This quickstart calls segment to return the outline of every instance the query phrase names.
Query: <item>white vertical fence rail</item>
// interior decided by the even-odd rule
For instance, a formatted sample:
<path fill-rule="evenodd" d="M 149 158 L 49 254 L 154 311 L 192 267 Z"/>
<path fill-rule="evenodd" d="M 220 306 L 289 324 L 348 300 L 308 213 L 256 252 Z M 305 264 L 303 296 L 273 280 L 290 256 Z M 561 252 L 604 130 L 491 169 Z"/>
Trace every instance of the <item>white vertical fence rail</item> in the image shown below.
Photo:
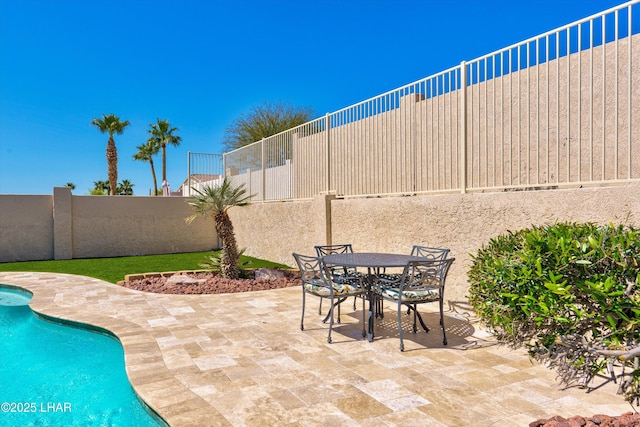
<path fill-rule="evenodd" d="M 583 185 L 640 180 L 640 18 L 640 0 L 635 0 L 470 61 L 464 61 L 458 66 L 343 109 L 224 155 L 224 173 L 238 183 L 245 183 L 256 201 L 267 201 L 310 198 L 322 192 L 334 192 L 341 197 L 441 192 L 491 191 Z"/>

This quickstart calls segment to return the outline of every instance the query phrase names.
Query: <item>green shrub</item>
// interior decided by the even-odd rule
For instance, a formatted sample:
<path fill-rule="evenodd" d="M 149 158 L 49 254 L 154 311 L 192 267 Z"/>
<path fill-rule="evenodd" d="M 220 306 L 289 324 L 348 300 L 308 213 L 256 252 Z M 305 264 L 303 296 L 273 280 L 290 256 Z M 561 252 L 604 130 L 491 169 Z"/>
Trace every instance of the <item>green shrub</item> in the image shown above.
<path fill-rule="evenodd" d="M 623 226 L 568 223 L 557 224 L 521 230 L 494 238 L 474 255 L 468 275 L 470 282 L 469 300 L 480 318 L 495 334 L 499 341 L 513 347 L 526 346 L 531 356 L 557 370 L 560 379 L 568 386 L 577 385 L 587 387 L 598 374 L 608 373 L 606 377 L 619 383 L 619 393 L 624 394 L 626 400 L 637 405 L 640 398 L 640 230 Z"/>

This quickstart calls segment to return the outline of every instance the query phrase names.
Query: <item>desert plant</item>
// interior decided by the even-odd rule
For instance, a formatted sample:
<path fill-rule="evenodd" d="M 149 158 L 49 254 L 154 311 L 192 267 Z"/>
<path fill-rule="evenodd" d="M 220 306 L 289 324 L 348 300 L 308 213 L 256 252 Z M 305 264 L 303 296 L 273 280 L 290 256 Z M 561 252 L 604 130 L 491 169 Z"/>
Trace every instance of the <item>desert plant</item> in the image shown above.
<path fill-rule="evenodd" d="M 199 264 L 199 267 L 211 272 L 216 273 L 221 273 L 222 269 L 222 251 L 213 251 L 212 253 L 208 254 L 205 260 Z M 248 278 L 249 275 L 246 269 L 251 267 L 252 262 L 250 258 L 243 258 L 244 253 L 244 249 L 239 251 L 239 260 L 238 264 L 239 278 Z"/>
<path fill-rule="evenodd" d="M 196 213 L 187 218 L 187 222 L 192 222 L 197 216 L 210 216 L 214 219 L 216 232 L 222 241 L 222 252 L 220 260 L 220 267 L 221 276 L 226 278 L 235 279 L 239 277 L 239 272 L 238 263 L 240 255 L 238 249 L 232 222 L 228 214 L 228 210 L 232 207 L 237 206 L 244 206 L 248 204 L 252 195 L 247 195 L 244 184 L 235 187 L 229 179 L 225 177 L 220 185 L 214 187 L 206 186 L 201 190 L 193 189 L 198 194 L 187 201 L 195 209 Z"/>
<path fill-rule="evenodd" d="M 624 394 L 626 400 L 637 405 L 640 399 L 640 230 L 623 226 L 568 223 L 560 223 L 552 225 L 510 232 L 493 239 L 472 256 L 472 263 L 468 275 L 470 282 L 469 299 L 480 318 L 493 330 L 499 341 L 514 347 L 526 346 L 531 356 L 556 369 L 562 382 L 569 386 L 575 385 L 588 387 L 597 376 L 607 371 L 609 379 L 619 382 L 619 393 Z"/>

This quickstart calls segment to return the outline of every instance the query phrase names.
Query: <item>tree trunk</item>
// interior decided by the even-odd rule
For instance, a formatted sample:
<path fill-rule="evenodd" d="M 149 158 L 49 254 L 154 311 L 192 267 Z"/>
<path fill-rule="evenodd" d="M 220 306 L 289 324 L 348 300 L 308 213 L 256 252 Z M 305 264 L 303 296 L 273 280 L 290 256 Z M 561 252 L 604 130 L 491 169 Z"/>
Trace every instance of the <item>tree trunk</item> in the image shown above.
<path fill-rule="evenodd" d="M 223 247 L 221 257 L 221 275 L 226 278 L 233 279 L 237 279 L 239 276 L 239 271 L 238 266 L 239 256 L 233 226 L 230 218 L 226 212 L 217 213 L 214 218 L 216 226 L 216 231 L 222 242 Z"/>
<path fill-rule="evenodd" d="M 154 192 L 153 196 L 157 196 L 158 195 L 158 191 L 156 175 L 153 161 L 151 157 L 150 156 L 149 160 L 151 168 L 152 176 L 153 180 Z"/>
<path fill-rule="evenodd" d="M 162 147 L 162 180 L 165 181 L 166 181 L 166 144 L 162 144 L 161 149 Z"/>
<path fill-rule="evenodd" d="M 114 140 L 112 136 L 110 136 L 108 142 L 106 153 L 107 160 L 108 164 L 108 178 L 110 186 L 109 193 L 111 195 L 115 195 L 117 188 L 117 151 Z"/>

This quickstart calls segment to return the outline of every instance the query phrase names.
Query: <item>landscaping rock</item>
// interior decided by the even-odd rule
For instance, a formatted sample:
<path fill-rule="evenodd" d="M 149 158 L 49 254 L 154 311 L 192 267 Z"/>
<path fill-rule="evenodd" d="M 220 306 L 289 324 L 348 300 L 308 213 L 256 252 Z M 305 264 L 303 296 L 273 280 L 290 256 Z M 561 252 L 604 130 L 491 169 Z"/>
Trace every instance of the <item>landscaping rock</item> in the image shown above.
<path fill-rule="evenodd" d="M 276 280 L 284 278 L 284 272 L 280 270 L 277 270 L 265 268 L 261 268 L 255 271 L 255 280 Z"/>
<path fill-rule="evenodd" d="M 271 280 L 263 279 L 240 279 L 234 280 L 221 278 L 220 276 L 212 273 L 187 273 L 180 274 L 181 278 L 175 278 L 173 281 L 166 277 L 157 276 L 119 282 L 119 285 L 136 290 L 156 293 L 173 294 L 212 294 L 231 293 L 275 289 L 296 286 L 301 286 L 300 274 L 287 271 L 282 271 L 283 277 Z M 185 277 L 189 278 L 190 282 L 187 284 Z"/>
<path fill-rule="evenodd" d="M 628 412 L 620 416 L 594 415 L 588 418 L 580 416 L 576 416 L 566 419 L 560 416 L 555 416 L 548 419 L 540 419 L 529 424 L 529 427 L 640 427 L 640 413 L 636 413 Z"/>
<path fill-rule="evenodd" d="M 176 274 L 169 276 L 166 280 L 167 285 L 185 285 L 202 284 L 207 280 L 191 277 L 185 274 Z"/>

